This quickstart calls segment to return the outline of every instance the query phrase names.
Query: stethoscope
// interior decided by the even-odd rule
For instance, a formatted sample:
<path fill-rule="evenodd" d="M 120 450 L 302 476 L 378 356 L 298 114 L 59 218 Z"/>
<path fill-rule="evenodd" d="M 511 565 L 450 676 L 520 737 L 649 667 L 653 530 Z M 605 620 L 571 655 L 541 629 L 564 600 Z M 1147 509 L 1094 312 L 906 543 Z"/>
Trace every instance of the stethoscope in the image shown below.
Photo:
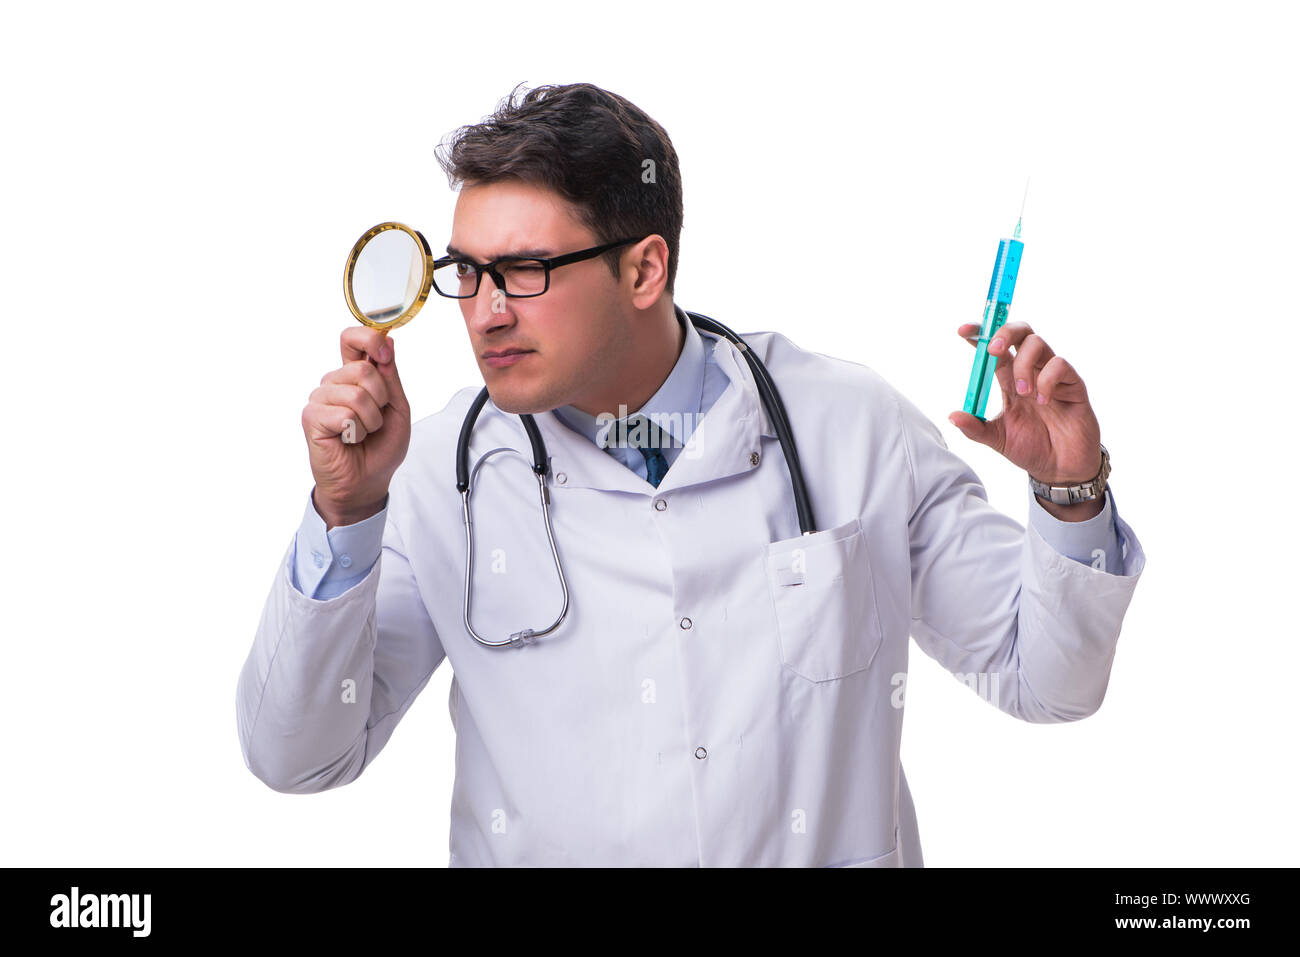
<path fill-rule="evenodd" d="M 385 222 L 370 228 L 354 245 L 345 264 L 344 293 L 349 309 L 361 323 L 386 333 L 406 323 L 421 309 L 429 295 L 435 263 L 427 239 L 416 230 L 399 222 Z M 466 565 L 464 599 L 464 620 L 467 631 L 479 643 L 488 647 L 521 646 L 554 632 L 566 618 L 570 596 L 555 541 L 549 510 L 550 499 L 546 481 L 549 470 L 547 450 L 531 414 L 519 414 L 530 443 L 548 540 L 563 594 L 563 604 L 557 620 L 541 631 L 525 628 L 495 642 L 477 634 L 471 623 L 472 574 L 474 545 L 470 498 L 479 469 L 491 456 L 505 451 L 523 455 L 510 447 L 495 448 L 482 455 L 471 474 L 468 465 L 468 449 L 474 424 L 490 395 L 485 385 L 471 405 L 462 424 L 457 447 L 456 474 L 466 532 Z M 711 318 L 675 307 L 677 315 L 684 322 L 688 319 L 701 331 L 727 339 L 747 359 L 764 408 L 775 429 L 790 473 L 800 528 L 804 536 L 814 534 L 815 526 L 811 505 L 785 408 L 766 368 L 739 335 Z"/>
<path fill-rule="evenodd" d="M 557 550 L 549 511 L 550 499 L 546 481 L 549 470 L 548 454 L 540 432 L 531 414 L 519 414 L 532 449 L 532 468 L 537 482 L 548 541 L 563 595 L 563 605 L 556 620 L 543 630 L 525 628 L 495 642 L 476 633 L 471 623 L 474 541 L 470 499 L 479 468 L 493 455 L 504 452 L 523 455 L 511 447 L 495 448 L 484 454 L 471 472 L 468 465 L 469 445 L 474 425 L 489 396 L 486 385 L 472 403 L 461 426 L 456 453 L 456 484 L 462 500 L 462 511 L 466 534 L 466 568 L 464 594 L 464 623 L 469 634 L 480 644 L 491 647 L 521 646 L 554 632 L 565 619 L 569 606 L 569 594 L 561 561 Z M 711 318 L 676 307 L 678 317 L 692 321 L 696 329 L 728 339 L 749 363 L 764 408 L 775 429 L 789 470 L 802 535 L 811 535 L 816 529 L 805 481 L 785 409 L 768 371 L 739 335 Z"/>

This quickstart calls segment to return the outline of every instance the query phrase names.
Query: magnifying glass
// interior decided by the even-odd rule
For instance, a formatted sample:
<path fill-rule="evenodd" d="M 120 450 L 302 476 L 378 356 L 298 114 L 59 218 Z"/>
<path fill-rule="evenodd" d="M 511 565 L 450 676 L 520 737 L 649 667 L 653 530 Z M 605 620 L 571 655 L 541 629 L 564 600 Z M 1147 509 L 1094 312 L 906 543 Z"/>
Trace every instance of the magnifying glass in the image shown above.
<path fill-rule="evenodd" d="M 429 244 L 422 234 L 401 223 L 384 222 L 366 231 L 354 245 L 347 259 L 344 278 L 344 294 L 350 311 L 362 323 L 385 334 L 411 320 L 427 300 L 432 285 L 433 259 Z"/>

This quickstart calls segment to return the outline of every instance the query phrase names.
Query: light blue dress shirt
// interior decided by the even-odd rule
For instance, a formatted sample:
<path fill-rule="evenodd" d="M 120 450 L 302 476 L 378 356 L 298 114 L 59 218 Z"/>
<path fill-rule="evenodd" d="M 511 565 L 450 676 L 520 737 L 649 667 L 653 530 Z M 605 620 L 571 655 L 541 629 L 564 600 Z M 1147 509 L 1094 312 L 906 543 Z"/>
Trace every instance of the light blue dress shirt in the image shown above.
<path fill-rule="evenodd" d="M 295 540 L 292 583 L 304 595 L 321 601 L 337 597 L 364 579 L 380 556 L 387 508 L 360 522 L 327 530 L 309 495 L 305 513 Z M 643 407 L 620 421 L 643 415 L 673 437 L 662 447 L 669 469 L 688 441 L 696 426 L 729 384 L 726 374 L 719 369 L 700 332 L 688 321 L 680 355 L 666 381 Z M 1046 511 L 1026 483 L 1030 523 L 1056 552 L 1084 564 L 1092 565 L 1097 551 L 1105 552 L 1105 569 L 1123 568 L 1122 550 L 1114 519 L 1116 512 L 1111 490 L 1107 487 L 1103 509 L 1098 515 L 1080 522 L 1063 522 Z M 553 410 L 563 424 L 584 435 L 642 478 L 648 477 L 645 458 L 635 446 L 604 443 L 612 429 L 609 423 L 567 405 Z"/>

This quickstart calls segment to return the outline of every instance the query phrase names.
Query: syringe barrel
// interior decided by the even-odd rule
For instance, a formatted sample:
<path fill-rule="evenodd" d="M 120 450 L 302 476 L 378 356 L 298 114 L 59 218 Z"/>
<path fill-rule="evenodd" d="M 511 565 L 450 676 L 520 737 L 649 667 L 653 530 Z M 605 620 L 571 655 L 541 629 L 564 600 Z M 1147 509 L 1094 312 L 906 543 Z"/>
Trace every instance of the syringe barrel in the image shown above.
<path fill-rule="evenodd" d="M 963 408 L 967 412 L 983 419 L 988 396 L 995 373 L 997 357 L 988 354 L 988 344 L 995 334 L 1005 323 L 1013 296 L 1024 244 L 1017 239 L 1000 239 L 991 280 L 974 363 Z"/>
<path fill-rule="evenodd" d="M 985 312 L 980 335 L 981 343 L 986 345 L 988 341 L 1005 320 L 1013 296 L 1024 244 L 1017 239 L 1000 239 L 988 293 Z"/>
<path fill-rule="evenodd" d="M 1011 302 L 1020 264 L 1023 244 L 1019 239 L 1000 239 L 987 299 L 1009 305 Z"/>

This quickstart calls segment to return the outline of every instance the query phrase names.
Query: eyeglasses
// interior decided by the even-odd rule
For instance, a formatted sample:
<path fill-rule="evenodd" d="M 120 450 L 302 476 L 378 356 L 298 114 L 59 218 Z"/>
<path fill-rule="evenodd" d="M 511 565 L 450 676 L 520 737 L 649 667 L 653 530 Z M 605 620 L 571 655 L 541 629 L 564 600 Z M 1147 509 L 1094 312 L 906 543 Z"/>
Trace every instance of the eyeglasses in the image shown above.
<path fill-rule="evenodd" d="M 485 272 L 491 276 L 499 290 L 512 299 L 538 296 L 549 290 L 550 271 L 561 266 L 590 259 L 612 249 L 639 241 L 639 238 L 630 238 L 551 258 L 530 258 L 508 257 L 481 265 L 468 260 L 445 256 L 433 262 L 433 286 L 437 293 L 448 298 L 467 299 L 477 296 L 482 277 Z"/>

